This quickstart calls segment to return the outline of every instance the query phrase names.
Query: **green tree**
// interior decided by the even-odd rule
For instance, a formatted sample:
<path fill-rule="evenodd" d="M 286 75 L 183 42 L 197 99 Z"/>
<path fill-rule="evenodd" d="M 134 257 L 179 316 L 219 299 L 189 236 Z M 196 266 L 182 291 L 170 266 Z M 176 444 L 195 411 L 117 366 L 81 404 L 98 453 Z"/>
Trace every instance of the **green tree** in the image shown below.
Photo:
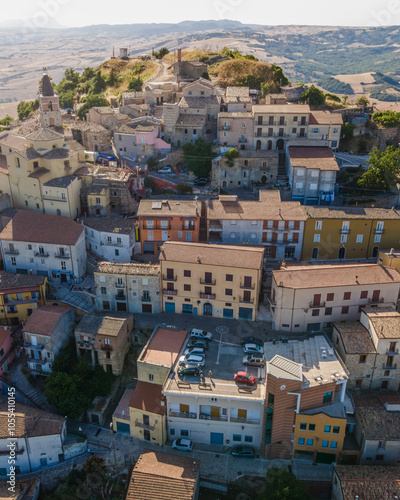
<path fill-rule="evenodd" d="M 93 80 L 93 82 L 90 88 L 90 93 L 96 95 L 100 94 L 106 89 L 107 85 L 105 80 L 102 76 L 100 71 L 99 70 Z"/>
<path fill-rule="evenodd" d="M 72 376 L 64 372 L 53 372 L 49 377 L 46 383 L 45 393 L 49 403 L 55 406 L 60 414 L 65 415 L 71 418 L 75 418 L 79 416 L 90 406 L 91 402 L 84 393 L 80 392 L 77 383 L 79 381 L 76 376 Z"/>
<path fill-rule="evenodd" d="M 14 121 L 13 117 L 7 116 L 6 117 L 0 120 L 0 125 L 8 126 L 12 121 Z"/>
<path fill-rule="evenodd" d="M 33 112 L 39 108 L 39 102 L 37 98 L 36 100 L 27 102 L 23 101 L 22 101 L 18 104 L 17 109 L 18 119 L 22 120 L 30 116 Z"/>
<path fill-rule="evenodd" d="M 320 108 L 325 106 L 325 96 L 323 92 L 315 86 L 311 85 L 306 91 L 301 94 L 301 96 L 300 100 L 303 102 L 308 102 L 310 106 L 316 108 Z"/>
<path fill-rule="evenodd" d="M 115 71 L 114 68 L 112 68 L 106 82 L 108 87 L 114 87 L 119 81 L 120 80 L 119 77 Z"/>
<path fill-rule="evenodd" d="M 72 89 L 67 91 L 59 94 L 60 107 L 63 109 L 66 108 L 72 108 L 74 103 L 75 93 Z"/>
<path fill-rule="evenodd" d="M 168 48 L 164 47 L 162 47 L 158 52 L 153 50 L 152 55 L 158 59 L 162 59 L 163 57 L 169 53 L 169 52 Z"/>
<path fill-rule="evenodd" d="M 132 78 L 128 86 L 128 90 L 141 91 L 144 83 L 141 77 L 140 76 L 136 78 Z"/>
<path fill-rule="evenodd" d="M 60 83 L 56 86 L 56 90 L 60 93 L 63 93 L 69 90 L 77 91 L 75 90 L 77 89 L 79 82 L 80 78 L 79 73 L 74 70 L 71 68 L 67 68 L 65 71 L 64 76 Z"/>
<path fill-rule="evenodd" d="M 80 107 L 77 113 L 77 115 L 81 120 L 85 119 L 86 115 L 90 108 L 94 107 L 98 107 L 109 106 L 109 103 L 104 94 L 95 95 L 97 94 L 92 94 L 88 96 L 87 97 L 84 104 L 84 105 Z"/>
<path fill-rule="evenodd" d="M 261 83 L 261 90 L 262 98 L 263 98 L 268 94 L 270 93 L 270 84 L 266 82 L 262 82 L 264 83 Z"/>
<path fill-rule="evenodd" d="M 82 83 L 93 79 L 96 75 L 96 73 L 94 69 L 90 67 L 88 67 L 83 70 L 83 71 L 79 81 Z"/>
<path fill-rule="evenodd" d="M 344 141 L 347 141 L 351 139 L 354 135 L 355 125 L 346 122 L 342 128 L 342 137 Z"/>
<path fill-rule="evenodd" d="M 364 107 L 365 107 L 369 106 L 370 102 L 368 98 L 364 95 L 361 95 L 356 101 L 357 106 Z"/>
<path fill-rule="evenodd" d="M 388 111 L 380 112 L 375 112 L 372 116 L 373 122 L 377 123 L 381 125 L 386 128 L 396 127 L 400 125 L 400 112 L 396 112 L 391 110 L 386 110 Z"/>
<path fill-rule="evenodd" d="M 330 99 L 332 101 L 339 103 L 341 103 L 341 101 L 340 97 L 334 94 L 330 93 L 324 93 L 325 99 Z"/>
<path fill-rule="evenodd" d="M 306 486 L 299 482 L 296 477 L 284 468 L 279 469 L 277 468 L 269 468 L 266 477 L 267 486 L 263 493 L 257 497 L 257 500 L 311 500 L 311 497 L 308 495 Z"/>
<path fill-rule="evenodd" d="M 194 172 L 195 175 L 199 177 L 208 177 L 211 170 L 212 163 L 212 159 L 218 156 L 213 151 L 213 143 L 205 142 L 203 138 L 198 138 L 195 144 L 188 143 L 183 146 L 183 150 L 185 155 L 185 159 L 188 170 Z"/>
<path fill-rule="evenodd" d="M 347 106 L 347 102 L 349 97 L 348 95 L 344 95 L 342 100 L 342 104 L 345 106 Z"/>
<path fill-rule="evenodd" d="M 231 148 L 230 150 L 225 153 L 225 157 L 229 160 L 233 160 L 235 158 L 239 157 L 239 151 L 235 148 Z"/>
<path fill-rule="evenodd" d="M 188 194 L 192 194 L 193 190 L 192 186 L 187 185 L 184 183 L 180 183 L 177 185 L 177 189 L 178 193 L 183 195 Z"/>
<path fill-rule="evenodd" d="M 362 188 L 379 191 L 388 191 L 397 183 L 400 172 L 400 150 L 392 146 L 388 146 L 384 153 L 375 147 L 368 160 L 369 166 L 368 170 L 364 173 L 358 181 L 358 185 Z"/>

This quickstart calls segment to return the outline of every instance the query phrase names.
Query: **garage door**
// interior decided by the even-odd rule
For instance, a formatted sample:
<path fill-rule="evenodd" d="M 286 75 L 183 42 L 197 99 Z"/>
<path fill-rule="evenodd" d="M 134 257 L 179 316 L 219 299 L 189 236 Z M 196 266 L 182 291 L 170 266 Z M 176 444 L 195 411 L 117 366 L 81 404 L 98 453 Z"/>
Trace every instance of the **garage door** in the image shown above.
<path fill-rule="evenodd" d="M 215 433 L 211 432 L 210 435 L 210 444 L 215 445 L 223 445 L 223 437 L 224 437 L 223 433 Z"/>
<path fill-rule="evenodd" d="M 117 422 L 117 432 L 128 434 L 130 434 L 130 424 L 119 422 Z"/>
<path fill-rule="evenodd" d="M 182 307 L 182 313 L 191 314 L 193 313 L 193 306 L 190 304 L 183 304 Z"/>
<path fill-rule="evenodd" d="M 150 253 L 154 254 L 154 243 L 144 243 L 143 246 L 143 252 L 146 253 Z"/>
<path fill-rule="evenodd" d="M 252 320 L 253 309 L 251 308 L 246 308 L 240 307 L 239 310 L 239 319 L 244 320 Z"/>
<path fill-rule="evenodd" d="M 165 312 L 170 312 L 175 313 L 175 303 L 173 302 L 166 302 L 165 305 Z"/>
<path fill-rule="evenodd" d="M 316 458 L 316 462 L 318 463 L 325 464 L 330 464 L 336 460 L 336 455 L 334 454 L 327 453 L 317 452 Z"/>
<path fill-rule="evenodd" d="M 16 271 L 17 274 L 28 274 L 28 273 L 27 269 L 25 269 L 17 268 Z M 47 276 L 47 271 L 46 274 Z"/>
<path fill-rule="evenodd" d="M 142 304 L 142 313 L 152 313 L 152 304 Z"/>
<path fill-rule="evenodd" d="M 224 308 L 223 311 L 223 317 L 226 318 L 233 318 L 233 309 Z"/>

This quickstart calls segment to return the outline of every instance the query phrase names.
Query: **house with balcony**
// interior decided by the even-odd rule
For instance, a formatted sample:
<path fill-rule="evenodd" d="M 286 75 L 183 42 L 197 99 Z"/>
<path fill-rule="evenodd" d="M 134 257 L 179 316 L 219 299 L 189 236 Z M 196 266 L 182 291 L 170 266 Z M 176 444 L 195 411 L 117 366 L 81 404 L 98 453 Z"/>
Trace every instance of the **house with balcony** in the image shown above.
<path fill-rule="evenodd" d="M 78 356 L 84 356 L 91 364 L 93 368 L 97 365 L 102 366 L 105 372 L 120 375 L 122 371 L 126 354 L 127 354 L 131 345 L 131 334 L 134 326 L 133 315 L 124 313 L 117 313 L 105 314 L 100 312 L 87 314 L 82 318 L 75 330 L 75 339 Z"/>
<path fill-rule="evenodd" d="M 202 203 L 197 200 L 159 200 L 141 199 L 137 214 L 139 225 L 141 248 L 141 253 L 145 253 L 158 254 L 164 241 L 175 241 L 198 242 L 200 230 L 200 221 L 202 209 Z"/>
<path fill-rule="evenodd" d="M 226 246 L 222 249 L 220 245 L 213 245 L 194 243 L 184 243 L 168 241 L 164 243 L 160 253 L 162 292 L 162 311 L 169 312 L 247 320 L 255 321 L 258 307 L 262 273 L 264 261 L 264 248 L 253 247 Z"/>
<path fill-rule="evenodd" d="M 66 217 L 19 210 L 6 226 L 0 233 L 0 246 L 5 270 L 12 273 L 47 276 L 50 281 L 79 283 L 86 272 L 86 254 L 84 230 L 83 226 Z"/>
<path fill-rule="evenodd" d="M 114 141 L 115 147 L 120 157 L 124 159 L 131 160 L 135 162 L 144 163 L 151 157 L 159 159 L 165 157 L 171 150 L 171 145 L 164 141 L 161 136 L 162 120 L 149 116 L 144 117 L 139 117 L 134 119 L 130 122 L 119 126 L 114 135 Z"/>
<path fill-rule="evenodd" d="M 307 205 L 319 204 L 329 204 L 334 200 L 336 181 L 336 176 L 340 169 L 330 147 L 315 147 L 289 146 L 287 149 L 286 162 L 292 198 L 298 200 Z"/>
<path fill-rule="evenodd" d="M 284 266 L 272 272 L 271 294 L 269 299 L 274 329 L 291 332 L 320 332 L 327 328 L 332 327 L 335 322 L 351 322 L 359 320 L 363 308 L 368 305 L 377 307 L 395 307 L 398 301 L 400 286 L 400 275 L 397 270 L 381 266 L 377 264 L 339 264 L 332 265 Z"/>
<path fill-rule="evenodd" d="M 64 444 L 67 434 L 67 417 L 56 415 L 49 412 L 21 404 L 17 402 L 15 406 L 15 430 L 12 440 L 16 443 L 15 450 L 15 469 L 16 475 L 39 471 L 51 465 L 64 461 L 67 451 Z M 3 397 L 0 401 L 0 478 L 5 481 L 9 479 L 10 467 L 9 459 L 10 455 L 10 435 L 7 423 L 9 418 L 9 402 Z"/>
<path fill-rule="evenodd" d="M 164 445 L 168 439 L 167 430 L 166 400 L 162 392 L 162 388 L 178 358 L 187 338 L 187 331 L 168 327 L 157 326 L 137 359 L 138 380 L 135 389 L 127 389 L 113 415 L 113 428 L 115 432 L 125 432 L 137 438 L 142 439 Z"/>
<path fill-rule="evenodd" d="M 278 177 L 278 170 L 279 156 L 276 150 L 272 151 L 254 151 L 248 150 L 244 151 L 240 150 L 238 157 L 231 160 L 222 155 L 212 160 L 211 182 L 212 188 L 221 188 L 225 190 L 242 188 L 248 189 L 255 185 L 265 186 L 275 184 Z"/>
<path fill-rule="evenodd" d="M 250 105 L 248 111 L 222 112 L 218 114 L 218 144 L 225 147 L 235 148 L 239 150 L 253 150 L 254 140 L 253 124 L 254 118 Z"/>
<path fill-rule="evenodd" d="M 73 327 L 75 319 L 75 310 L 71 307 L 55 305 L 44 306 L 34 310 L 22 329 L 24 342 L 23 346 L 27 359 L 27 366 L 33 371 L 43 374 L 50 374 L 52 370 L 52 364 L 56 355 L 58 355 L 63 346 L 73 337 Z"/>
<path fill-rule="evenodd" d="M 344 362 L 349 372 L 349 387 L 353 389 L 389 391 L 398 391 L 400 387 L 400 360 L 399 356 L 400 340 L 400 313 L 393 309 L 365 307 L 358 322 L 335 323 L 333 329 L 333 343 Z"/>
<path fill-rule="evenodd" d="M 249 201 L 239 200 L 236 195 L 224 195 L 208 201 L 207 212 L 207 239 L 209 243 L 228 245 L 255 245 L 264 247 L 267 259 L 280 260 L 287 259 L 300 260 L 303 238 L 304 226 L 306 218 L 299 202 L 295 201 L 282 201 L 278 190 L 273 191 L 267 190 L 259 190 L 259 201 Z"/>
<path fill-rule="evenodd" d="M 81 212 L 80 192 L 81 190 L 81 180 L 79 177 L 71 175 L 66 175 L 66 176 L 55 178 L 43 184 L 42 189 L 43 205 L 44 213 L 52 215 L 60 215 L 71 218 L 73 220 L 80 216 Z"/>
<path fill-rule="evenodd" d="M 306 216 L 305 228 L 301 261 L 321 260 L 372 259 L 376 262 L 380 249 L 396 248 L 398 244 L 398 234 L 400 230 L 400 211 L 395 209 L 352 207 L 342 207 L 304 206 L 303 209 Z"/>
<path fill-rule="evenodd" d="M 99 262 L 94 271 L 96 302 L 96 309 L 104 311 L 119 311 L 133 313 L 161 313 L 160 273 L 160 266 L 155 264 L 123 263 Z"/>
<path fill-rule="evenodd" d="M 0 324 L 5 325 L 18 325 L 25 322 L 35 309 L 45 305 L 46 301 L 46 288 L 47 280 L 46 276 L 8 273 L 4 271 L 0 271 Z"/>
<path fill-rule="evenodd" d="M 336 355 L 332 345 L 324 335 L 318 335 L 302 341 L 266 342 L 264 346 L 264 354 L 266 362 L 266 388 L 263 433 L 261 453 L 266 459 L 300 459 L 315 463 L 331 463 L 337 461 L 343 446 L 348 413 L 354 413 L 354 409 L 346 393 L 347 379 L 347 371 L 340 359 Z"/>
<path fill-rule="evenodd" d="M 85 230 L 86 249 L 92 252 L 106 261 L 119 262 L 130 262 L 134 254 L 135 238 L 135 223 L 133 219 L 118 217 L 112 217 L 86 217 L 81 220 Z"/>

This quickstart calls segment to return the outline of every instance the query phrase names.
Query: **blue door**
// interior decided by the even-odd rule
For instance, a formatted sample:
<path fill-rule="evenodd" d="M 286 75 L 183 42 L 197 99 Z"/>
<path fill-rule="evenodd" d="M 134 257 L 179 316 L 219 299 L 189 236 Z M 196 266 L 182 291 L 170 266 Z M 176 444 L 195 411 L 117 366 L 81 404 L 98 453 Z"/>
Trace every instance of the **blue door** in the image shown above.
<path fill-rule="evenodd" d="M 215 445 L 223 445 L 223 437 L 224 437 L 223 433 L 215 433 L 211 432 L 210 435 L 210 444 Z"/>
<path fill-rule="evenodd" d="M 253 310 L 252 308 L 239 307 L 239 319 L 242 320 L 252 320 Z"/>
<path fill-rule="evenodd" d="M 126 434 L 130 434 L 130 424 L 127 423 L 117 422 L 117 432 L 125 433 Z"/>
<path fill-rule="evenodd" d="M 197 307 L 194 307 L 193 310 L 193 315 L 196 316 L 197 316 Z"/>
<path fill-rule="evenodd" d="M 165 312 L 170 312 L 175 313 L 175 303 L 173 302 L 166 302 L 165 305 Z"/>
<path fill-rule="evenodd" d="M 233 319 L 233 309 L 225 308 L 223 310 L 223 317 L 225 318 L 229 318 Z"/>

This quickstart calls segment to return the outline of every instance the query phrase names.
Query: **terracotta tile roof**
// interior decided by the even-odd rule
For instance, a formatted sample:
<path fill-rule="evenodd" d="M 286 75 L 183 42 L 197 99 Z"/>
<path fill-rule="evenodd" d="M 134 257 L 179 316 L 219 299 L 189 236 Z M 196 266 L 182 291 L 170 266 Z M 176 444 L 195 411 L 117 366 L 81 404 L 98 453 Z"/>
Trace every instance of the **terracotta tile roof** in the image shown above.
<path fill-rule="evenodd" d="M 200 465 L 200 460 L 182 456 L 169 454 L 159 451 L 145 450 L 139 458 L 133 470 L 126 498 L 126 500 L 193 500 L 196 494 L 198 477 Z"/>
<path fill-rule="evenodd" d="M 65 418 L 45 411 L 23 405 L 17 402 L 16 405 L 16 410 L 15 435 L 12 437 L 24 437 L 26 433 L 28 437 L 33 437 L 54 435 L 61 434 L 64 426 Z M 0 401 L 0 439 L 9 438 L 7 422 L 8 416 L 8 400 L 2 398 Z"/>
<path fill-rule="evenodd" d="M 139 205 L 137 215 L 138 217 L 145 216 L 152 216 L 156 217 L 163 216 L 175 216 L 196 217 L 200 217 L 201 213 L 201 202 L 197 201 L 173 200 L 174 199 L 162 200 L 142 199 Z"/>
<path fill-rule="evenodd" d="M 114 312 L 109 314 L 97 313 L 92 313 L 84 315 L 75 330 L 75 334 L 91 334 L 108 335 L 116 338 L 123 328 L 127 320 L 130 315 L 127 313 L 122 313 Z"/>
<path fill-rule="evenodd" d="M 231 196 L 221 196 L 216 200 L 210 199 L 208 205 L 207 218 L 211 220 L 260 220 L 305 221 L 306 219 L 300 202 L 294 201 L 282 202 L 279 191 L 262 190 L 260 193 L 260 201 L 243 201 Z"/>
<path fill-rule="evenodd" d="M 216 245 L 195 243 L 188 243 L 167 241 L 163 244 L 160 255 L 160 261 L 177 262 L 184 262 L 190 264 L 199 264 L 228 267 L 247 269 L 259 269 L 263 267 L 264 248 L 245 246 Z"/>
<path fill-rule="evenodd" d="M 379 220 L 394 219 L 400 219 L 400 212 L 392 209 L 376 208 L 342 207 L 333 207 L 311 206 L 303 206 L 304 210 L 308 218 L 315 219 L 341 219 L 345 220 L 360 219 L 375 219 Z"/>
<path fill-rule="evenodd" d="M 335 323 L 334 326 L 338 332 L 342 340 L 344 348 L 347 354 L 360 354 L 377 353 L 368 331 L 360 322 L 346 322 L 344 323 Z"/>
<path fill-rule="evenodd" d="M 150 364 L 167 367 L 174 365 L 185 341 L 188 333 L 186 330 L 180 330 L 172 328 L 157 327 L 153 333 L 148 343 L 140 355 L 138 361 Z"/>
<path fill-rule="evenodd" d="M 4 132 L 4 134 L 0 135 L 0 145 L 1 145 L 5 146 L 14 150 L 22 151 L 26 150 L 28 146 L 28 142 L 25 137 L 14 134 L 12 134 L 8 132 Z M 2 152 L 5 153 L 5 151 Z"/>
<path fill-rule="evenodd" d="M 1 293 L 7 293 L 8 290 L 25 288 L 30 289 L 36 289 L 45 282 L 46 277 L 38 275 L 26 275 L 10 273 L 5 271 L 0 271 L 0 289 Z"/>
<path fill-rule="evenodd" d="M 84 231 L 83 226 L 64 216 L 59 216 L 33 212 L 31 211 L 19 210 L 6 226 L 0 233 L 0 240 L 16 241 L 34 243 L 44 243 L 62 245 L 75 245 L 80 236 Z"/>
<path fill-rule="evenodd" d="M 356 497 L 360 500 L 392 500 L 400 496 L 400 467 L 396 466 L 379 466 L 357 465 L 339 465 L 335 467 L 335 471 L 340 481 L 343 494 L 343 500 L 354 500 Z"/>
<path fill-rule="evenodd" d="M 283 105 L 253 105 L 253 112 L 260 114 L 289 114 L 302 115 L 310 113 L 310 109 L 309 105 L 285 104 Z"/>
<path fill-rule="evenodd" d="M 326 111 L 321 110 L 319 111 L 311 111 L 309 123 L 311 125 L 343 125 L 343 119 L 341 113 L 333 113 Z"/>
<path fill-rule="evenodd" d="M 116 274 L 135 276 L 158 276 L 160 273 L 160 266 L 155 264 L 126 263 L 112 263 L 107 261 L 103 261 L 98 263 L 95 269 L 94 273 L 111 274 Z"/>
<path fill-rule="evenodd" d="M 400 441 L 400 412 L 387 411 L 384 407 L 372 407 L 366 406 L 362 407 L 356 406 L 356 419 L 357 419 L 366 439 L 369 440 L 384 440 L 388 441 L 393 440 Z"/>
<path fill-rule="evenodd" d="M 28 333 L 50 336 L 57 323 L 60 321 L 63 314 L 67 313 L 73 309 L 72 307 L 60 306 L 44 306 L 37 309 L 35 309 L 23 327 L 22 331 Z"/>
<path fill-rule="evenodd" d="M 165 404 L 161 404 L 161 400 L 165 402 L 165 397 L 162 393 L 163 386 L 148 382 L 144 382 L 139 380 L 129 403 L 129 407 L 160 415 L 165 415 Z"/>
<path fill-rule="evenodd" d="M 338 286 L 355 286 L 386 283 L 400 283 L 400 275 L 397 270 L 376 264 L 368 264 L 350 265 L 352 264 L 338 265 L 333 264 L 331 265 L 318 265 L 292 266 L 278 270 L 273 271 L 273 277 L 276 283 L 288 288 L 320 288 L 324 287 L 328 288 Z"/>
<path fill-rule="evenodd" d="M 133 219 L 129 219 L 122 217 L 82 217 L 82 222 L 85 227 L 91 228 L 99 231 L 112 233 L 129 235 L 133 230 L 134 232 L 135 222 Z"/>
<path fill-rule="evenodd" d="M 130 419 L 129 404 L 131 400 L 134 393 L 134 389 L 126 389 L 118 405 L 113 414 L 113 418 L 123 419 L 129 421 L 130 421 Z"/>
<path fill-rule="evenodd" d="M 338 171 L 340 170 L 337 162 L 330 147 L 310 147 L 292 146 L 288 148 L 289 156 L 289 160 L 293 168 L 303 167 L 306 168 L 324 170 L 331 170 Z"/>
<path fill-rule="evenodd" d="M 202 97 L 183 96 L 180 101 L 179 106 L 185 108 L 205 109 L 211 105 L 219 106 L 219 100 L 217 96 L 211 95 L 212 96 Z"/>
<path fill-rule="evenodd" d="M 373 312 L 367 312 L 368 317 L 373 326 L 375 332 L 378 338 L 383 339 L 400 339 L 400 314 L 396 311 L 392 311 L 388 312 L 384 311 L 383 312 L 379 311 Z"/>

